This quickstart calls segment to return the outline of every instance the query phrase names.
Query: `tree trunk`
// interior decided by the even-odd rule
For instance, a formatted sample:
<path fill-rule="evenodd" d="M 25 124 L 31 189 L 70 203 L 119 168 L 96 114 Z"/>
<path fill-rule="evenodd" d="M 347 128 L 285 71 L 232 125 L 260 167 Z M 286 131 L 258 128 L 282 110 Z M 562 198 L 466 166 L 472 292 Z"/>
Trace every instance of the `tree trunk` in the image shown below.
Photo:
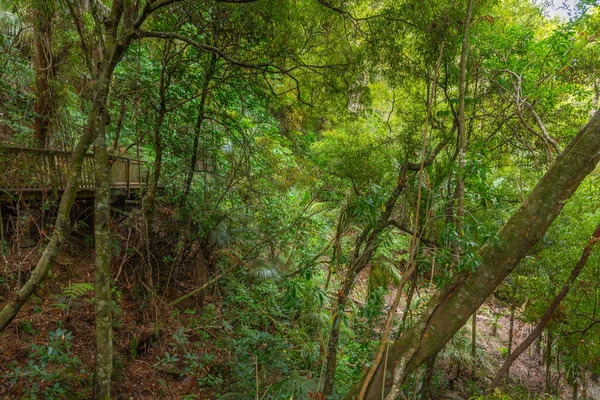
<path fill-rule="evenodd" d="M 53 233 L 28 281 L 20 289 L 15 292 L 14 297 L 7 302 L 0 313 L 0 332 L 4 331 L 28 299 L 35 291 L 44 280 L 53 264 L 63 243 L 67 236 L 70 228 L 70 214 L 73 203 L 75 199 L 84 157 L 92 142 L 93 136 L 91 130 L 86 130 L 82 136 L 73 153 L 70 160 L 67 184 L 60 201 L 55 224 L 55 228 Z"/>
<path fill-rule="evenodd" d="M 99 133 L 94 143 L 95 165 L 95 219 L 94 223 L 95 243 L 95 264 L 94 277 L 95 299 L 96 345 L 95 363 L 93 381 L 93 398 L 97 400 L 109 399 L 111 382 L 113 350 L 112 335 L 111 277 L 110 270 L 110 201 L 111 165 L 108 157 L 104 126 L 97 126 Z"/>
<path fill-rule="evenodd" d="M 511 305 L 511 310 L 509 324 L 508 341 L 507 352 L 508 358 L 512 354 L 513 336 L 514 325 L 515 307 L 514 305 Z M 507 370 L 507 375 L 509 374 L 509 370 Z"/>
<path fill-rule="evenodd" d="M 573 385 L 572 398 L 573 400 L 577 400 L 578 398 L 578 369 L 576 368 L 573 374 Z"/>
<path fill-rule="evenodd" d="M 433 395 L 432 380 L 435 370 L 435 366 L 437 355 L 435 355 L 427 361 L 425 374 L 423 378 L 423 382 L 420 393 L 420 400 L 433 400 Z"/>
<path fill-rule="evenodd" d="M 354 271 L 349 271 L 338 293 L 338 297 L 334 316 L 331 328 L 329 341 L 327 350 L 325 376 L 323 389 L 323 393 L 327 395 L 332 393 L 334 385 L 335 374 L 337 363 L 337 353 L 340 333 L 340 329 L 344 314 L 347 301 L 355 279 L 358 273 Z"/>
<path fill-rule="evenodd" d="M 458 165 L 456 195 L 457 199 L 456 224 L 457 235 L 459 239 L 455 247 L 455 261 L 457 268 L 460 261 L 461 246 L 460 241 L 464 235 L 463 223 L 464 215 L 464 193 L 465 195 L 464 181 L 465 159 L 467 148 L 466 132 L 465 111 L 466 82 L 467 66 L 467 62 L 469 47 L 469 41 L 468 37 L 472 11 L 473 7 L 473 0 L 468 0 L 462 40 L 462 45 L 459 71 L 460 69 L 459 84 L 458 107 Z"/>
<path fill-rule="evenodd" d="M 207 67 L 202 89 L 199 106 L 192 151 L 192 155 L 188 172 L 183 189 L 183 195 L 180 204 L 180 208 L 185 205 L 191 186 L 196 168 L 197 159 L 199 147 L 200 136 L 202 132 L 202 127 L 205 117 L 206 102 L 209 91 L 209 86 L 215 70 L 217 58 L 216 54 L 212 53 L 208 67 Z"/>
<path fill-rule="evenodd" d="M 407 296 L 406 303 L 402 317 L 401 321 L 400 326 L 401 331 L 404 331 L 406 328 L 406 321 L 408 317 L 408 316 L 411 312 L 411 308 L 412 300 L 416 288 L 417 282 L 413 281 L 411 286 L 410 284 L 409 287 L 409 291 Z"/>
<path fill-rule="evenodd" d="M 477 272 L 457 274 L 449 284 L 434 296 L 416 324 L 391 346 L 387 366 L 386 385 L 382 387 L 383 366 L 380 364 L 367 392 L 366 399 L 379 399 L 382 391 L 387 391 L 394 382 L 403 382 L 409 374 L 424 362 L 439 351 L 504 279 L 518 264 L 536 242 L 543 236 L 566 202 L 577 189 L 581 182 L 595 167 L 600 157 L 600 114 L 598 111 L 591 120 L 585 125 L 554 162 L 525 201 L 495 236 L 495 240 L 487 243 L 480 249 L 481 264 Z M 360 389 L 360 382 L 354 386 L 344 399 L 355 399 Z"/>
<path fill-rule="evenodd" d="M 508 355 L 512 354 L 513 334 L 514 325 L 515 307 L 514 305 L 511 305 L 511 309 L 509 321 L 508 343 L 507 349 L 507 353 Z"/>
<path fill-rule="evenodd" d="M 477 311 L 473 314 L 472 318 L 471 335 L 471 355 L 473 359 L 473 373 L 475 373 L 477 361 L 477 356 L 476 352 L 477 344 Z"/>
<path fill-rule="evenodd" d="M 540 321 L 526 338 L 516 349 L 513 354 L 509 348 L 509 356 L 500 369 L 496 374 L 494 378 L 488 387 L 487 392 L 490 393 L 500 382 L 501 377 L 508 372 L 511 365 L 520 355 L 526 349 L 531 345 L 535 339 L 539 337 L 543 330 L 547 325 L 556 309 L 565 297 L 573 284 L 584 267 L 595 243 L 600 239 L 600 223 L 593 233 L 579 260 L 564 284 L 561 290 L 556 296 L 542 317 Z"/>
<path fill-rule="evenodd" d="M 156 199 L 162 166 L 162 159 L 164 147 L 161 135 L 161 131 L 167 111 L 166 106 L 166 91 L 169 85 L 170 79 L 166 76 L 167 72 L 168 55 L 170 48 L 169 42 L 166 42 L 162 62 L 162 67 L 159 82 L 159 102 L 156 121 L 153 132 L 153 142 L 155 153 L 154 169 L 147 193 L 144 206 L 144 211 L 146 230 L 146 251 L 148 256 L 154 240 L 153 230 L 154 216 Z"/>
<path fill-rule="evenodd" d="M 139 15 L 132 15 L 138 12 L 133 9 L 124 10 L 122 2 L 114 1 L 109 16 L 101 25 L 106 29 L 104 37 L 98 39 L 103 51 L 92 53 L 87 46 L 87 40 L 82 40 L 81 44 L 86 56 L 86 63 L 93 74 L 92 85 L 89 92 L 92 98 L 92 104 L 88 126 L 74 150 L 70 160 L 67 183 L 60 202 L 53 234 L 29 279 L 5 305 L 0 314 L 0 333 L 5 329 L 28 299 L 45 279 L 68 233 L 70 226 L 70 213 L 76 194 L 83 162 L 86 153 L 95 138 L 104 133 L 105 126 L 108 120 L 107 116 L 109 88 L 114 70 L 128 48 L 135 33 L 135 29 L 139 28 L 150 14 L 166 4 L 160 4 L 155 7 L 146 7 L 139 11 Z M 73 3 L 67 3 L 78 29 L 83 29 L 80 12 Z M 99 54 L 103 56 L 94 63 L 92 59 L 94 54 Z M 124 12 L 127 17 L 125 22 L 123 16 Z"/>
<path fill-rule="evenodd" d="M 386 318 L 380 344 L 373 363 L 367 373 L 357 400 L 363 400 L 367 388 L 376 370 L 377 366 L 381 361 L 388 343 L 394 318 L 401 299 L 403 288 L 407 280 L 411 278 L 417 267 L 416 260 L 418 238 L 418 234 L 420 226 L 420 207 L 422 194 L 421 190 L 423 181 L 423 177 L 427 144 L 427 136 L 429 120 L 436 91 L 436 85 L 443 54 L 445 41 L 442 41 L 431 87 L 424 126 L 421 155 L 421 159 L 419 167 L 417 197 L 414 220 L 414 225 L 411 239 L 409 247 L 409 258 L 406 269 L 397 286 L 394 300 Z M 407 309 L 411 306 L 407 300 Z M 395 396 L 392 393 L 390 397 Z"/>
<path fill-rule="evenodd" d="M 552 346 L 553 338 L 552 333 L 548 330 L 547 337 L 546 348 L 544 356 L 546 361 L 546 369 L 545 376 L 546 392 L 550 394 L 552 386 L 551 377 L 552 352 Z"/>
<path fill-rule="evenodd" d="M 52 43 L 52 22 L 54 11 L 54 0 L 45 1 L 35 0 L 32 5 L 34 7 L 33 14 L 33 31 L 34 57 L 36 88 L 35 117 L 34 115 L 34 136 L 36 143 L 39 147 L 44 148 L 48 145 L 48 134 L 51 116 L 54 107 L 51 87 L 52 73 L 55 68 L 53 64 Z"/>
<path fill-rule="evenodd" d="M 385 205 L 382 209 L 377 222 L 375 226 L 372 230 L 368 227 L 363 230 L 356 242 L 355 247 L 346 277 L 339 291 L 338 300 L 335 309 L 336 313 L 333 320 L 330 332 L 330 340 L 326 360 L 326 369 L 325 380 L 323 392 L 326 396 L 332 393 L 335 375 L 337 352 L 337 348 L 339 340 L 339 326 L 344 311 L 348 296 L 354 284 L 354 280 L 358 275 L 369 263 L 377 248 L 377 241 L 380 234 L 387 226 L 392 212 L 396 204 L 397 199 L 406 186 L 406 177 L 408 169 L 415 170 L 421 167 L 406 163 L 401 167 L 398 177 L 397 184 L 388 198 Z M 439 144 L 425 164 L 430 165 L 437 154 L 443 146 Z M 347 291 L 346 295 L 343 294 Z"/>
<path fill-rule="evenodd" d="M 405 162 L 400 169 L 396 185 L 386 202 L 375 226 L 372 230 L 368 227 L 364 229 L 357 240 L 348 273 L 351 280 L 349 283 L 351 291 L 355 278 L 369 263 L 378 246 L 377 242 L 380 234 L 386 227 L 390 225 L 390 217 L 399 196 L 406 186 L 407 182 L 407 175 L 408 171 L 418 171 L 424 167 L 431 165 L 441 150 L 447 143 L 442 141 L 436 147 L 422 165 Z M 337 351 L 337 342 L 335 347 L 328 346 L 326 378 L 331 380 L 324 388 L 323 394 L 328 395 L 333 388 L 333 381 L 335 373 L 335 359 Z M 335 318 L 332 324 L 331 331 L 333 334 L 336 323 Z M 336 306 L 335 310 L 340 310 L 339 306 Z M 344 284 L 341 292 L 337 293 L 343 293 Z"/>

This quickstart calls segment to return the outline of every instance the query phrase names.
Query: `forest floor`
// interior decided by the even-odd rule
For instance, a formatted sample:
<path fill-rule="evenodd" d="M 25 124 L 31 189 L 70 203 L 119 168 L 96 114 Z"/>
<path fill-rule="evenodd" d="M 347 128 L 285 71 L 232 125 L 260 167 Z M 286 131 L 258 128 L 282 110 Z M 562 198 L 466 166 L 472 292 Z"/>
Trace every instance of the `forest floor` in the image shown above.
<path fill-rule="evenodd" d="M 69 393 L 78 393 L 77 397 L 61 395 L 54 398 L 91 398 L 90 387 L 95 344 L 94 315 L 92 300 L 93 289 L 76 285 L 93 284 L 93 249 L 83 240 L 71 238 L 63 249 L 49 277 L 36 294 L 22 309 L 16 318 L 0 337 L 0 399 L 43 398 L 47 398 L 46 381 L 58 382 Z M 190 393 L 201 393 L 201 399 L 215 399 L 213 391 L 204 389 L 200 392 L 196 381 L 173 371 L 156 367 L 157 360 L 169 350 L 169 343 L 178 329 L 186 324 L 186 315 L 180 315 L 175 319 L 160 300 L 148 300 L 136 294 L 126 276 L 122 276 L 112 297 L 118 297 L 118 310 L 115 317 L 114 346 L 115 361 L 113 384 L 113 395 L 119 399 L 181 399 Z M 49 336 L 59 328 L 71 332 L 73 337 L 68 350 L 59 352 L 55 358 L 44 357 L 41 353 L 49 350 Z M 26 272 L 34 268 L 40 256 L 41 248 L 21 249 L 21 255 L 13 254 L 7 256 L 5 265 L 18 266 Z M 225 356 L 212 340 L 203 340 L 200 352 L 216 355 L 215 363 Z M 0 281 L 0 301 L 8 296 L 7 284 Z M 113 276 L 119 273 L 119 265 L 113 265 Z M 77 288 L 72 296 L 63 288 Z M 28 363 L 35 364 L 35 368 L 27 368 Z M 57 372 L 58 377 L 48 376 Z M 43 351 L 35 351 L 38 345 Z M 19 379 L 13 381 L 20 371 Z M 208 331 L 209 337 L 216 334 Z"/>
<path fill-rule="evenodd" d="M 85 238 L 71 238 L 63 250 L 50 276 L 34 298 L 27 303 L 7 330 L 0 335 L 0 399 L 43 398 L 54 389 L 59 395 L 55 398 L 88 398 L 94 354 L 94 315 L 92 301 L 93 249 Z M 198 387 L 198 381 L 176 371 L 161 367 L 157 361 L 171 349 L 173 336 L 182 327 L 193 341 L 199 343 L 198 353 L 211 354 L 214 359 L 203 367 L 207 371 L 233 356 L 217 345 L 217 338 L 227 334 L 218 327 L 203 327 L 204 336 L 186 327 L 193 315 L 172 315 L 157 296 L 149 301 L 132 289 L 132 278 L 122 271 L 115 294 L 119 305 L 115 320 L 115 370 L 113 392 L 117 399 L 181 399 L 188 398 L 215 399 L 216 391 Z M 440 363 L 448 386 L 437 398 L 468 398 L 474 386 L 484 388 L 503 360 L 500 350 L 507 347 L 509 321 L 507 310 L 498 305 L 486 304 L 478 313 L 478 343 L 482 362 L 488 368 L 478 367 L 478 377 L 470 376 L 469 368 L 458 368 L 445 361 Z M 545 384 L 545 368 L 533 345 L 511 366 L 510 383 L 505 383 L 505 388 L 519 387 L 523 394 L 516 398 L 550 398 L 543 395 Z M 14 275 L 10 268 L 28 271 L 34 267 L 40 255 L 40 248 L 29 248 L 7 256 L 4 264 L 9 270 L 2 271 L 2 276 Z M 558 384 L 561 398 L 572 398 L 572 390 L 563 376 L 553 372 L 553 382 Z M 532 327 L 515 320 L 514 339 L 515 348 L 526 336 Z M 600 386 L 589 377 L 586 382 L 587 399 L 600 399 Z M 58 347 L 58 352 L 49 345 L 49 338 L 53 332 L 60 332 Z M 0 280 L 0 301 L 9 295 L 8 283 Z M 491 323 L 494 312 L 504 314 L 496 323 Z M 60 396 L 61 390 L 71 393 L 79 393 L 78 397 Z M 462 330 L 465 337 L 470 337 L 470 323 Z M 115 262 L 112 274 L 117 275 L 122 266 Z M 65 337 L 66 330 L 72 333 L 72 339 Z M 49 387 L 48 382 L 58 383 L 58 387 Z M 190 393 L 198 393 L 198 397 L 184 396 Z M 497 326 L 497 333 L 492 335 L 493 325 Z M 20 278 L 24 283 L 25 273 Z"/>
<path fill-rule="evenodd" d="M 478 361 L 477 376 L 472 377 L 468 371 L 462 371 L 462 377 L 467 379 L 456 379 L 456 371 L 446 365 L 443 372 L 450 382 L 458 381 L 451 393 L 447 393 L 440 398 L 468 398 L 467 392 L 473 389 L 466 384 L 470 381 L 475 381 L 480 389 L 484 389 L 505 360 L 504 354 L 507 350 L 509 340 L 510 312 L 508 308 L 501 305 L 492 300 L 481 307 L 477 314 L 478 346 Z M 573 399 L 573 387 L 567 383 L 564 371 L 558 372 L 553 368 L 551 373 L 552 382 L 556 395 L 552 396 L 547 395 L 545 391 L 546 381 L 546 368 L 542 360 L 544 342 L 538 346 L 535 341 L 511 366 L 509 379 L 505 379 L 502 389 L 502 393 L 513 393 L 509 398 L 522 399 L 555 398 L 566 399 Z M 600 400 L 600 384 L 588 373 L 585 380 L 585 385 L 579 380 L 578 399 L 587 399 Z M 531 333 L 534 326 L 521 322 L 515 316 L 513 331 L 513 350 Z M 471 327 L 470 321 L 461 331 L 470 341 Z M 496 321 L 490 316 L 501 315 Z"/>

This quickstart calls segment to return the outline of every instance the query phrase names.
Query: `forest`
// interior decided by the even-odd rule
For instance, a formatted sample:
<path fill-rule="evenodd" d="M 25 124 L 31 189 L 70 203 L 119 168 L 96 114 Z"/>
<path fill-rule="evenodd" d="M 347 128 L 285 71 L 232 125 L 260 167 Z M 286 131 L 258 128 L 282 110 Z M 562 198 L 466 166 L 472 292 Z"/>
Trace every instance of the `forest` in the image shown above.
<path fill-rule="evenodd" d="M 0 399 L 184 399 L 263 400 L 600 399 L 600 255 L 595 245 L 600 239 L 600 11 L 599 0 L 0 0 Z"/>

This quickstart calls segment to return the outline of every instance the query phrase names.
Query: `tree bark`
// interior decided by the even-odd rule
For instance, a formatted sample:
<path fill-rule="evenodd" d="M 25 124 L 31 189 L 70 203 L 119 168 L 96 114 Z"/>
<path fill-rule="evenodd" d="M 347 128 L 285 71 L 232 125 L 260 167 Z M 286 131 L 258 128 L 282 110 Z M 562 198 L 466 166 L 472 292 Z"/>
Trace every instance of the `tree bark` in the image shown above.
<path fill-rule="evenodd" d="M 545 383 L 546 381 L 546 392 L 550 393 L 551 389 L 551 373 L 552 355 L 552 351 L 553 335 L 549 330 L 547 334 L 546 349 L 544 355 L 546 362 Z"/>
<path fill-rule="evenodd" d="M 183 195 L 180 203 L 180 207 L 184 207 L 190 190 L 196 168 L 197 159 L 199 147 L 200 136 L 202 132 L 202 126 L 205 119 L 206 109 L 206 102 L 209 91 L 210 82 L 214 74 L 217 60 L 217 55 L 212 52 L 209 64 L 206 70 L 205 77 L 203 84 L 198 110 L 198 115 L 195 130 L 191 161 L 183 190 Z"/>
<path fill-rule="evenodd" d="M 477 312 L 476 310 L 472 317 L 471 336 L 471 355 L 473 359 L 473 372 L 475 372 L 476 367 L 477 353 L 476 355 L 477 341 Z"/>
<path fill-rule="evenodd" d="M 350 271 L 347 275 L 339 291 L 333 320 L 327 350 L 325 377 L 323 389 L 323 393 L 327 395 L 332 393 L 334 385 L 334 381 L 337 364 L 337 352 L 338 348 L 341 324 L 343 319 L 346 302 L 347 304 L 349 294 L 354 284 L 354 280 L 358 274 L 356 271 Z"/>
<path fill-rule="evenodd" d="M 113 351 L 112 334 L 111 278 L 110 269 L 110 201 L 111 165 L 107 150 L 104 126 L 97 126 L 99 133 L 94 143 L 95 167 L 95 219 L 94 223 L 95 251 L 95 264 L 94 277 L 95 299 L 96 349 L 93 382 L 93 398 L 97 400 L 110 399 Z"/>
<path fill-rule="evenodd" d="M 397 200 L 400 194 L 404 189 L 406 185 L 407 164 L 405 164 L 399 173 L 397 184 L 388 199 L 385 206 L 380 214 L 376 226 L 372 229 L 369 227 L 365 228 L 357 240 L 348 271 L 338 293 L 338 297 L 333 320 L 330 332 L 328 348 L 326 359 L 325 377 L 323 391 L 325 395 L 330 395 L 333 389 L 337 360 L 337 349 L 339 341 L 339 330 L 348 296 L 354 284 L 355 278 L 368 264 L 377 248 L 377 240 L 380 234 L 386 227 Z"/>
<path fill-rule="evenodd" d="M 464 209 L 464 198 L 465 190 L 464 183 L 465 159 L 467 148 L 466 132 L 465 111 L 466 81 L 468 52 L 469 50 L 469 41 L 468 37 L 473 5 L 473 0 L 468 0 L 462 41 L 462 45 L 459 72 L 458 118 L 458 165 L 456 195 L 457 199 L 456 224 L 457 235 L 459 239 L 455 247 L 455 261 L 457 268 L 460 261 L 461 246 L 460 241 L 464 235 L 463 229 Z"/>
<path fill-rule="evenodd" d="M 107 119 L 108 98 L 110 83 L 114 69 L 120 61 L 135 35 L 135 30 L 139 29 L 150 14 L 166 4 L 150 5 L 149 3 L 137 13 L 136 8 L 129 4 L 133 8 L 124 10 L 122 1 L 114 1 L 109 16 L 103 23 L 105 30 L 104 38 L 100 41 L 104 51 L 93 53 L 103 55 L 96 63 L 92 62 L 93 55 L 90 49 L 88 40 L 83 32 L 84 27 L 81 21 L 81 16 L 76 4 L 69 2 L 67 4 L 80 34 L 81 44 L 88 67 L 93 74 L 93 83 L 90 92 L 92 99 L 92 104 L 88 126 L 74 150 L 70 160 L 67 183 L 60 202 L 53 234 L 29 279 L 4 306 L 0 314 L 0 333 L 4 330 L 15 317 L 18 312 L 43 281 L 51 268 L 66 237 L 70 226 L 70 212 L 75 199 L 81 171 L 84 158 L 91 144 L 98 135 L 98 128 L 104 131 Z"/>
<path fill-rule="evenodd" d="M 146 249 L 148 254 L 154 240 L 153 230 L 155 206 L 160 176 L 162 169 L 162 159 L 164 147 L 161 135 L 161 131 L 167 111 L 166 106 L 166 92 L 168 88 L 170 80 L 167 74 L 168 55 L 170 47 L 169 42 L 166 42 L 162 62 L 162 67 L 159 82 L 159 103 L 156 120 L 153 132 L 153 142 L 155 153 L 154 171 L 147 191 L 146 200 L 144 207 L 144 213 L 146 225 Z"/>
<path fill-rule="evenodd" d="M 78 183 L 83 161 L 86 153 L 92 143 L 93 137 L 91 130 L 86 130 L 82 136 L 73 153 L 70 160 L 67 184 L 62 196 L 57 214 L 54 231 L 39 260 L 29 279 L 20 289 L 15 292 L 14 297 L 7 302 L 0 313 L 0 332 L 4 331 L 17 314 L 20 309 L 44 280 L 53 264 L 58 254 L 60 248 L 67 236 L 70 228 L 70 213 L 76 194 Z"/>
<path fill-rule="evenodd" d="M 547 325 L 556 309 L 568 293 L 571 287 L 586 264 L 594 245 L 600 238 L 600 223 L 593 233 L 579 260 L 561 289 L 552 302 L 536 326 L 523 342 L 511 354 L 509 346 L 509 356 L 497 373 L 488 387 L 487 392 L 489 393 L 499 384 L 502 377 L 509 369 L 511 365 L 534 341 L 540 335 Z"/>
<path fill-rule="evenodd" d="M 435 367 L 437 355 L 435 355 L 427 361 L 426 366 L 425 374 L 423 378 L 423 382 L 420 393 L 420 400 L 432 400 L 433 396 L 432 379 L 435 371 Z"/>
<path fill-rule="evenodd" d="M 382 379 L 383 367 L 380 362 L 377 372 L 368 389 L 365 399 L 379 399 L 382 391 L 387 391 L 394 381 L 403 382 L 410 373 L 432 356 L 441 350 L 447 342 L 504 279 L 518 264 L 536 242 L 543 236 L 566 202 L 577 189 L 581 182 L 595 167 L 600 157 L 600 115 L 598 111 L 557 158 L 521 206 L 498 232 L 493 241 L 486 243 L 479 251 L 481 262 L 479 269 L 472 273 L 467 272 L 456 275 L 450 284 L 435 294 L 415 325 L 391 346 L 387 366 L 386 384 L 382 388 Z M 347 400 L 356 398 L 360 389 L 359 381 L 344 398 Z"/>
<path fill-rule="evenodd" d="M 511 304 L 511 309 L 509 323 L 508 341 L 507 352 L 509 358 L 512 353 L 513 337 L 514 322 L 515 312 L 515 306 Z M 509 372 L 508 370 L 507 373 Z"/>
<path fill-rule="evenodd" d="M 35 0 L 32 5 L 34 7 L 33 14 L 33 33 L 36 92 L 35 112 L 33 129 L 35 141 L 38 146 L 42 148 L 46 147 L 48 143 L 48 135 L 51 117 L 54 106 L 54 102 L 51 87 L 52 74 L 54 69 L 52 47 L 52 22 L 54 11 L 54 0 L 43 1 Z"/>

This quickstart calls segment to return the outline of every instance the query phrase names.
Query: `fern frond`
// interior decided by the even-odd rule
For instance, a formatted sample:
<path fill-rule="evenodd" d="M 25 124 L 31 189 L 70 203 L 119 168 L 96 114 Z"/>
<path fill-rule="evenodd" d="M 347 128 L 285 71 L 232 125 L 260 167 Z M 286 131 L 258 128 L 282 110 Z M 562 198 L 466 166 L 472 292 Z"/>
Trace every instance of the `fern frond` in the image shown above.
<path fill-rule="evenodd" d="M 296 374 L 277 383 L 270 388 L 267 393 L 280 396 L 285 398 L 304 399 L 309 398 L 309 393 L 317 391 L 317 381 L 309 379 L 305 376 Z"/>
<path fill-rule="evenodd" d="M 237 392 L 230 392 L 220 396 L 218 399 L 221 400 L 253 400 L 253 396 Z"/>
<path fill-rule="evenodd" d="M 64 295 L 73 299 L 80 298 L 86 295 L 90 292 L 94 290 L 94 285 L 91 283 L 74 283 L 67 287 L 63 291 Z"/>

